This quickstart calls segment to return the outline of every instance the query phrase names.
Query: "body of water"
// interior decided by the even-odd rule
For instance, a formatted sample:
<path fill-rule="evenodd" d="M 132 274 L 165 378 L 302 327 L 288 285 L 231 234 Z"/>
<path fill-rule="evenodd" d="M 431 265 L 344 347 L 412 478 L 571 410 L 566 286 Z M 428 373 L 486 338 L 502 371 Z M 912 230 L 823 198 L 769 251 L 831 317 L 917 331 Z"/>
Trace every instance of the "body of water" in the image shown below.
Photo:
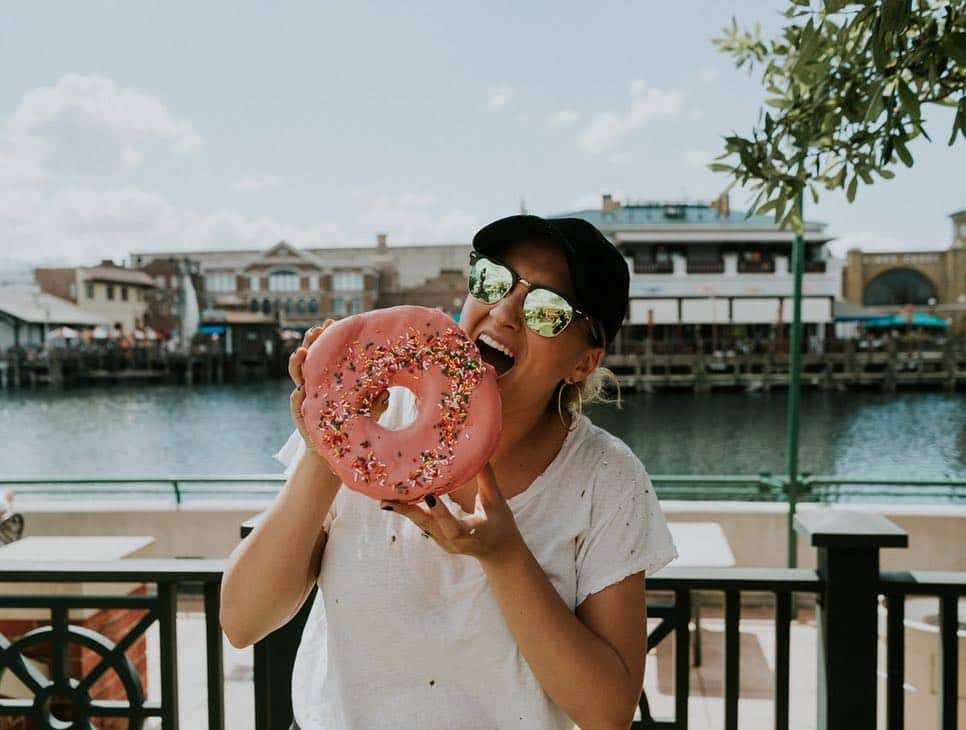
<path fill-rule="evenodd" d="M 289 383 L 279 380 L 242 385 L 121 387 L 56 391 L 10 391 L 0 394 L 0 471 L 6 477 L 270 473 L 281 469 L 271 456 L 293 430 L 288 410 Z M 800 465 L 804 472 L 857 477 L 966 478 L 966 395 L 931 392 L 877 393 L 805 391 L 802 402 Z M 626 441 L 654 474 L 755 474 L 761 471 L 785 471 L 785 392 L 751 394 L 723 392 L 705 393 L 627 394 L 622 410 L 600 405 L 591 413 L 595 421 Z"/>

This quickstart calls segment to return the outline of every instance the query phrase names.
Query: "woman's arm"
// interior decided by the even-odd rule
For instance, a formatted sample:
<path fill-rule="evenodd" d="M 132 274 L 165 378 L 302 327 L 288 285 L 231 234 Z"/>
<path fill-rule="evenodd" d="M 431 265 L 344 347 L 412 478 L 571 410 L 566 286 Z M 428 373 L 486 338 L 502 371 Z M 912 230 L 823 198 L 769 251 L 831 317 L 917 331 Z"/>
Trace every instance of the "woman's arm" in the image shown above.
<path fill-rule="evenodd" d="M 293 420 L 306 445 L 305 452 L 280 493 L 252 533 L 235 548 L 229 558 L 221 588 L 221 621 L 223 629 L 231 644 L 239 648 L 251 645 L 287 622 L 298 611 L 319 575 L 321 560 L 327 537 L 322 525 L 340 486 L 340 481 L 315 449 L 306 429 L 301 411 L 305 396 L 301 367 L 311 345 L 331 322 L 313 329 L 306 333 L 303 343 L 289 359 L 289 373 L 296 387 L 289 399 Z"/>
<path fill-rule="evenodd" d="M 238 648 L 251 645 L 289 621 L 301 606 L 318 577 L 322 555 L 327 537 L 322 524 L 340 486 L 340 481 L 332 473 L 322 458 L 309 448 L 272 505 L 250 535 L 240 542 L 230 555 L 221 588 L 221 619 L 222 627 L 231 644 Z"/>
<path fill-rule="evenodd" d="M 630 726 L 642 690 L 646 647 L 645 581 L 643 573 L 635 574 L 587 598 L 574 615 L 563 601 L 526 545 L 522 543 L 512 554 L 481 560 L 490 585 L 524 658 L 547 693 L 578 726 L 586 730 L 600 728 L 626 728 Z"/>

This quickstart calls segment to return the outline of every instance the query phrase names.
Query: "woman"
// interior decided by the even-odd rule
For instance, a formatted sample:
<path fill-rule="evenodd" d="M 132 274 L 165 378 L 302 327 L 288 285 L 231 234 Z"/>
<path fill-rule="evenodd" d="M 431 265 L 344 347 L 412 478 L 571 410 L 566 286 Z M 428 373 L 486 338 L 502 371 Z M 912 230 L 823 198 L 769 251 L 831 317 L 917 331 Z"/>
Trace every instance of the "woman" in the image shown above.
<path fill-rule="evenodd" d="M 600 392 L 604 351 L 622 324 L 628 295 L 628 271 L 622 256 L 592 225 L 582 220 L 514 216 L 485 226 L 475 237 L 468 295 L 459 322 L 497 371 L 503 406 L 503 431 L 492 461 L 475 480 L 448 495 L 412 505 L 376 502 L 341 486 L 309 441 L 300 411 L 303 398 L 301 364 L 321 329 L 312 330 L 291 360 L 293 414 L 299 431 L 279 456 L 292 462 L 290 478 L 261 523 L 232 553 L 223 583 L 222 622 L 231 644 L 246 647 L 290 620 L 317 581 L 321 589 L 303 636 L 292 684 L 296 726 L 306 730 L 367 727 L 478 728 L 604 728 L 629 726 L 641 691 L 646 650 L 645 576 L 676 557 L 673 545 L 645 469 L 627 447 L 582 416 L 582 403 Z M 393 397 L 380 423 L 397 428 L 412 414 L 413 398 Z"/>

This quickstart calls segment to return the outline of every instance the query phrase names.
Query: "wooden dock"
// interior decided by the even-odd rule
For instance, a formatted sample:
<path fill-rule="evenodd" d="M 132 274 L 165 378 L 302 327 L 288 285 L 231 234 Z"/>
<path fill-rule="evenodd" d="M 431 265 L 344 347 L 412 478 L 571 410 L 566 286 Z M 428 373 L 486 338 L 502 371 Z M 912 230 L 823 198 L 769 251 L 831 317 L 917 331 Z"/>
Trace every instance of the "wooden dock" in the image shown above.
<path fill-rule="evenodd" d="M 906 387 L 931 388 L 953 391 L 966 385 L 966 344 L 950 341 L 941 349 L 906 349 L 894 346 L 875 351 L 864 351 L 852 346 L 844 346 L 841 351 L 802 354 L 801 386 L 832 390 L 845 390 L 851 388 L 873 388 L 890 391 Z M 699 393 L 722 388 L 753 391 L 787 387 L 789 380 L 789 357 L 787 352 L 741 353 L 662 352 L 646 352 L 637 354 L 609 355 L 604 362 L 617 376 L 622 388 L 650 391 L 674 389 L 690 389 Z"/>

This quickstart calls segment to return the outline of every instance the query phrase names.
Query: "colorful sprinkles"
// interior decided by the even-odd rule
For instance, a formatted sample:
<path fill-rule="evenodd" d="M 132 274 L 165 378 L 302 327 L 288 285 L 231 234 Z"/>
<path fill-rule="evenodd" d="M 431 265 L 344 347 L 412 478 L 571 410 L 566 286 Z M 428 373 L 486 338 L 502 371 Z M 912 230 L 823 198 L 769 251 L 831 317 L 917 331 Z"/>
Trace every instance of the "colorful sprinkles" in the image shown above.
<path fill-rule="evenodd" d="M 411 327 L 395 340 L 379 345 L 369 341 L 361 348 L 359 342 L 351 343 L 333 370 L 334 389 L 341 397 L 325 400 L 317 425 L 323 444 L 337 460 L 349 457 L 355 480 L 383 488 L 403 497 L 416 489 L 432 486 L 447 465 L 452 463 L 457 442 L 466 422 L 471 395 L 483 380 L 486 369 L 475 346 L 458 327 L 422 332 L 415 327 Z M 413 465 L 405 479 L 389 484 L 389 467 L 376 456 L 369 441 L 350 443 L 351 425 L 355 418 L 370 416 L 375 398 L 391 385 L 397 373 L 407 372 L 415 376 L 434 367 L 438 367 L 449 382 L 448 389 L 439 393 L 437 405 L 440 417 L 433 425 L 436 435 L 435 447 L 421 452 L 412 459 Z M 342 373 L 348 369 L 356 381 L 348 389 Z"/>

